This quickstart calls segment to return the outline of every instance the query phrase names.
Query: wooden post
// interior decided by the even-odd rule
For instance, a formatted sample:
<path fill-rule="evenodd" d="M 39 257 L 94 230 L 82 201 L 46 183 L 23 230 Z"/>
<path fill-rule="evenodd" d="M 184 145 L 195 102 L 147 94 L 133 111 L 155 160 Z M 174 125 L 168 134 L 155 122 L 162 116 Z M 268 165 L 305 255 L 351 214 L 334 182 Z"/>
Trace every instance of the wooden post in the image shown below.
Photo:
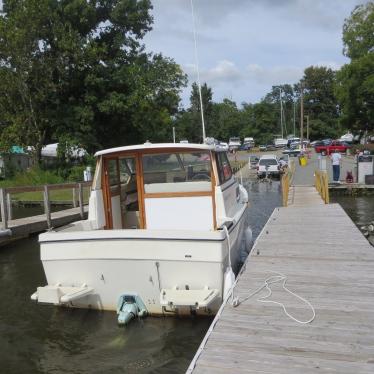
<path fill-rule="evenodd" d="M 82 221 L 84 218 L 84 209 L 83 192 L 83 187 L 82 183 L 79 183 L 79 200 L 80 214 Z"/>
<path fill-rule="evenodd" d="M 52 227 L 51 216 L 50 203 L 49 196 L 49 192 L 48 185 L 45 185 L 44 188 L 44 208 L 46 216 L 47 223 L 48 229 L 51 229 Z"/>
<path fill-rule="evenodd" d="M 76 192 L 77 192 L 75 186 L 73 189 L 73 207 L 75 208 L 77 207 L 77 203 Z"/>
<path fill-rule="evenodd" d="M 1 229 L 5 230 L 8 229 L 8 220 L 7 216 L 6 199 L 6 191 L 2 188 L 0 188 L 0 200 L 1 218 L 2 218 L 1 225 Z"/>
<path fill-rule="evenodd" d="M 7 210 L 8 220 L 12 220 L 12 211 L 11 194 L 9 193 L 6 194 L 7 206 Z"/>

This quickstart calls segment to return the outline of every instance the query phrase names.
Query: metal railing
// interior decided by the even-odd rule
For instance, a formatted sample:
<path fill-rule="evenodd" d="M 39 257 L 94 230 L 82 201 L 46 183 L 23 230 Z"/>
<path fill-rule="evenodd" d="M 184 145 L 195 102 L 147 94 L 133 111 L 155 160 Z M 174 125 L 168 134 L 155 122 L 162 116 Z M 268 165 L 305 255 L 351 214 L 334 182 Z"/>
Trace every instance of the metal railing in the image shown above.
<path fill-rule="evenodd" d="M 80 207 L 80 215 L 83 220 L 84 216 L 84 208 L 83 189 L 86 187 L 91 187 L 92 182 L 83 182 L 81 183 L 69 183 L 48 185 L 36 186 L 12 187 L 0 188 L 0 200 L 1 222 L 1 229 L 4 230 L 8 229 L 8 222 L 13 219 L 11 194 L 17 194 L 27 192 L 43 192 L 43 200 L 44 212 L 46 216 L 46 220 L 49 228 L 52 228 L 51 211 L 50 191 L 72 189 L 73 193 L 72 202 L 73 207 Z"/>
<path fill-rule="evenodd" d="M 325 204 L 329 204 L 329 197 L 328 178 L 328 174 L 326 170 L 316 170 L 314 174 L 315 186 Z"/>

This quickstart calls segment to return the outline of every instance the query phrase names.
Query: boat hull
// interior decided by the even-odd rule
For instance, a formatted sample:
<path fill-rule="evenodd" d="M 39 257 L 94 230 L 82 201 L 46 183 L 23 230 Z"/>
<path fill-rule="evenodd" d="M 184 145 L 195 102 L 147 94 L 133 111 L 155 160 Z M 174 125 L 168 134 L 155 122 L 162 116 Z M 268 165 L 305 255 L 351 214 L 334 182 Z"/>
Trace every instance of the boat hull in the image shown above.
<path fill-rule="evenodd" d="M 121 295 L 135 293 L 141 297 L 149 314 L 158 315 L 171 313 L 184 314 L 213 314 L 218 310 L 223 298 L 224 275 L 229 265 L 227 238 L 222 230 L 208 232 L 179 231 L 173 232 L 145 230 L 97 230 L 88 232 L 57 232 L 45 233 L 40 236 L 41 257 L 48 285 L 59 285 L 63 287 L 81 287 L 85 285 L 93 289 L 92 293 L 63 305 L 71 307 L 107 310 L 116 310 L 118 301 Z M 207 307 L 169 307 L 161 304 L 160 299 L 161 289 L 200 290 L 205 288 L 218 291 L 217 298 Z M 244 232 L 245 226 L 244 212 L 242 218 L 230 228 L 231 258 L 233 270 L 237 273 L 243 256 L 243 251 L 248 250 Z"/>

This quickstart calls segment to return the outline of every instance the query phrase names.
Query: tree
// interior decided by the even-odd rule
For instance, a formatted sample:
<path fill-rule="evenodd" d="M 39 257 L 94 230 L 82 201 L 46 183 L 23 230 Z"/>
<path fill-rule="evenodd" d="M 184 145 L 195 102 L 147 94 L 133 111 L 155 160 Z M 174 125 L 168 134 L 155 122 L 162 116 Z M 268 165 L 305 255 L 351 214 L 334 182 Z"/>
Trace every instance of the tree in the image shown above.
<path fill-rule="evenodd" d="M 281 115 L 284 128 L 284 136 L 289 134 L 294 130 L 290 130 L 293 128 L 293 107 L 295 99 L 295 95 L 292 86 L 289 84 L 282 84 L 284 85 L 272 86 L 271 92 L 266 95 L 264 99 L 264 102 L 270 103 L 274 104 L 274 110 L 278 111 L 278 116 L 279 130 L 276 132 L 280 133 L 281 129 Z M 280 100 L 282 97 L 282 106 L 283 114 L 279 113 L 281 109 Z"/>
<path fill-rule="evenodd" d="M 343 66 L 337 75 L 336 94 L 339 100 L 342 110 L 342 121 L 345 127 L 349 129 L 362 130 L 374 130 L 374 55 L 374 3 L 370 2 L 365 5 L 357 6 L 345 22 L 343 29 L 344 55 L 351 58 L 351 62 Z"/>
<path fill-rule="evenodd" d="M 297 89 L 300 90 L 300 84 L 302 84 L 304 88 L 304 114 L 309 115 L 310 121 L 310 138 L 315 139 L 326 137 L 337 137 L 341 131 L 339 119 L 339 110 L 334 90 L 336 73 L 332 69 L 325 67 L 316 67 L 312 66 L 305 69 L 303 77 Z"/>
<path fill-rule="evenodd" d="M 344 55 L 354 60 L 373 52 L 374 42 L 374 2 L 368 2 L 367 4 L 359 5 L 355 7 L 348 19 L 346 19 L 343 28 L 343 42 L 344 46 L 343 51 Z"/>
<path fill-rule="evenodd" d="M 171 117 L 178 109 L 180 89 L 186 84 L 186 77 L 172 59 L 145 53 L 140 41 L 151 28 L 152 18 L 149 12 L 151 8 L 150 0 L 114 0 L 110 1 L 94 0 L 4 0 L 4 13 L 0 20 L 0 90 L 5 93 L 0 99 L 1 137 L 4 144 L 34 145 L 38 158 L 42 146 L 50 141 L 71 142 L 84 146 L 90 150 L 151 139 L 162 140 L 171 124 Z"/>

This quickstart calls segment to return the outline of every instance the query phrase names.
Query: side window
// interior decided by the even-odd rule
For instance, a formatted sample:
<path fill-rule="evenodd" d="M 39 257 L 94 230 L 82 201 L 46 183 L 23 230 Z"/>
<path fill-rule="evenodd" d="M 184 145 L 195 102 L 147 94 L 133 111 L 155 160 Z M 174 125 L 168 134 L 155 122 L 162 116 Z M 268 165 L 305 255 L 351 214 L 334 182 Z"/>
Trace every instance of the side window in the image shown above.
<path fill-rule="evenodd" d="M 232 176 L 232 170 L 229 161 L 225 152 L 217 152 L 216 155 L 217 165 L 219 177 L 220 184 L 222 184 L 229 180 Z"/>

